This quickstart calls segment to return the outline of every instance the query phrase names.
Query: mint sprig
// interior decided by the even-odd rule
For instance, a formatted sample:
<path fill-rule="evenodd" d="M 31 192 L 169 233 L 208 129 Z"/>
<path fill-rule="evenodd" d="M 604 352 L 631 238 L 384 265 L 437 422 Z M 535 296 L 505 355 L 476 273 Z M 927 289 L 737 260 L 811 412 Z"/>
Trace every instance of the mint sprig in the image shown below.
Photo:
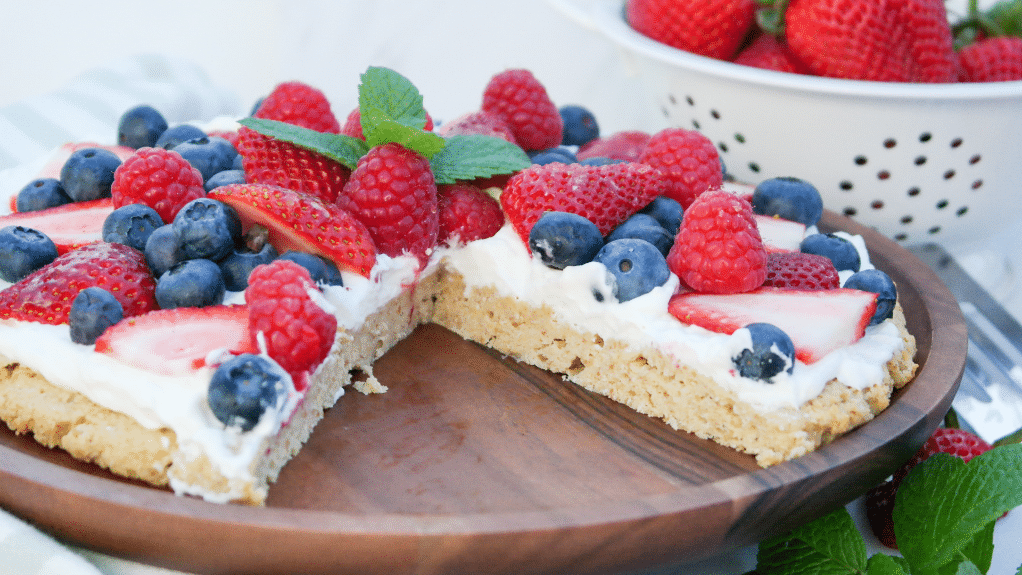
<path fill-rule="evenodd" d="M 239 120 L 240 124 L 262 134 L 279 140 L 286 141 L 321 154 L 341 163 L 350 169 L 354 168 L 358 160 L 370 149 L 365 141 L 345 135 L 325 133 L 283 122 L 250 117 Z"/>
<path fill-rule="evenodd" d="M 911 470 L 899 487 L 893 515 L 896 537 L 903 558 L 880 553 L 868 558 L 862 536 L 844 507 L 787 534 L 761 542 L 757 559 L 756 575 L 856 575 L 953 575 L 984 574 L 989 570 L 994 552 L 993 537 L 995 521 L 1006 512 L 1022 504 L 1022 444 L 999 446 L 965 463 L 959 458 L 945 454 L 936 454 Z"/>
<path fill-rule="evenodd" d="M 458 135 L 447 138 L 447 143 L 443 150 L 432 158 L 430 163 L 437 184 L 451 184 L 458 180 L 468 180 L 515 172 L 524 169 L 532 163 L 521 148 L 500 138 L 478 135 Z"/>

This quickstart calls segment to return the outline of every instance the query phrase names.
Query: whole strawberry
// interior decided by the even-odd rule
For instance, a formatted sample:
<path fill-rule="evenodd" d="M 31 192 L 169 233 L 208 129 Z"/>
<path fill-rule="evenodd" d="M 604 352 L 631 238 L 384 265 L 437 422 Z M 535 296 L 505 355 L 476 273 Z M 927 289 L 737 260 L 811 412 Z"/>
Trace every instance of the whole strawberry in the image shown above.
<path fill-rule="evenodd" d="M 302 82 L 293 81 L 278 84 L 261 103 L 253 116 L 259 118 L 280 121 L 322 132 L 333 133 L 340 133 L 340 124 L 331 109 L 329 102 L 322 91 Z"/>
<path fill-rule="evenodd" d="M 122 305 L 124 317 L 136 316 L 156 308 L 155 283 L 141 251 L 121 244 L 97 242 L 69 251 L 23 279 L 0 292 L 0 319 L 11 319 L 55 325 L 67 323 L 72 302 L 80 291 L 90 287 L 100 287 L 110 292 Z"/>
<path fill-rule="evenodd" d="M 659 170 L 667 182 L 667 189 L 664 194 L 680 203 L 684 209 L 690 206 L 698 196 L 708 190 L 721 188 L 723 180 L 723 171 L 716 148 L 710 140 L 698 131 L 679 128 L 668 128 L 651 135 L 638 160 Z"/>
<path fill-rule="evenodd" d="M 505 218 L 499 202 L 474 185 L 463 183 L 438 186 L 439 230 L 438 243 L 448 243 L 455 240 L 467 242 L 490 237 L 497 233 L 503 225 Z"/>
<path fill-rule="evenodd" d="M 961 76 L 961 81 L 968 82 L 988 82 L 1022 80 L 1022 38 L 1013 36 L 1000 36 L 980 40 L 961 49 L 959 53 L 962 71 Z"/>
<path fill-rule="evenodd" d="M 391 256 L 397 256 L 407 252 L 425 262 L 437 241 L 439 227 L 437 189 L 429 161 L 423 156 L 396 143 L 389 143 L 372 148 L 360 160 L 336 201 L 336 205 L 350 213 L 366 226 L 379 252 Z"/>
<path fill-rule="evenodd" d="M 507 124 L 519 145 L 527 151 L 538 151 L 558 146 L 561 142 L 563 131 L 563 122 L 558 109 L 548 95 L 545 88 L 528 69 L 510 69 L 493 76 L 485 87 L 481 109 L 499 117 Z"/>
<path fill-rule="evenodd" d="M 747 292 L 761 286 L 766 278 L 767 255 L 754 220 L 751 204 L 743 198 L 724 190 L 714 190 L 701 194 L 685 211 L 681 227 L 667 258 L 668 266 L 684 283 L 697 292 L 723 294 Z"/>
<path fill-rule="evenodd" d="M 935 83 L 954 82 L 957 77 L 958 64 L 953 46 L 953 37 L 943 0 L 876 0 L 868 2 L 857 0 L 791 0 L 784 15 L 786 41 L 792 52 L 815 75 L 848 79 L 893 82 L 926 82 Z"/>
<path fill-rule="evenodd" d="M 732 58 L 754 23 L 756 7 L 754 0 L 628 0 L 626 7 L 626 17 L 629 24 L 637 31 L 657 41 L 682 50 L 713 58 L 728 60 Z"/>
<path fill-rule="evenodd" d="M 154 209 L 160 216 L 164 223 L 172 222 L 178 211 L 187 203 L 205 195 L 202 174 L 177 152 L 160 148 L 143 147 L 139 149 L 116 169 L 111 189 L 111 196 L 115 209 L 130 204 L 145 204 Z"/>
<path fill-rule="evenodd" d="M 805 74 L 809 72 L 804 64 L 793 54 L 785 42 L 772 34 L 762 34 L 756 37 L 735 56 L 734 63 L 765 69 L 784 72 Z"/>
<path fill-rule="evenodd" d="M 321 154 L 285 141 L 266 136 L 246 127 L 239 129 L 238 150 L 242 157 L 247 182 L 279 186 L 314 195 L 329 203 L 334 202 L 347 181 L 351 171 L 343 164 Z"/>

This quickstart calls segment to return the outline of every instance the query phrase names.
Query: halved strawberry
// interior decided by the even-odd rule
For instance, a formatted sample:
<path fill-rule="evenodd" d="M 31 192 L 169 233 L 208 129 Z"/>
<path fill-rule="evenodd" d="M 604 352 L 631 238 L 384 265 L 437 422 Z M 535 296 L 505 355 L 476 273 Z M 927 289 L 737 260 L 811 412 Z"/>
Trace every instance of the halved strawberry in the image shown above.
<path fill-rule="evenodd" d="M 769 252 L 798 251 L 801 241 L 805 236 L 806 226 L 801 223 L 770 216 L 755 214 L 753 216 L 765 248 Z"/>
<path fill-rule="evenodd" d="M 224 349 L 233 353 L 258 353 L 251 344 L 248 327 L 248 307 L 243 305 L 225 306 L 185 307 L 152 311 L 143 315 L 125 319 L 106 330 L 96 341 L 95 350 L 108 355 L 123 363 L 165 375 L 175 376 L 188 374 L 204 366 L 207 356 L 215 350 Z"/>
<path fill-rule="evenodd" d="M 116 155 L 123 161 L 132 155 L 135 150 L 129 147 L 113 145 L 105 145 L 92 142 L 70 142 L 62 145 L 55 151 L 36 177 L 43 178 L 54 178 L 59 179 L 62 167 L 69 157 L 77 150 L 88 148 L 100 148 L 112 152 Z"/>
<path fill-rule="evenodd" d="M 0 217 L 0 227 L 15 225 L 31 228 L 44 233 L 56 244 L 59 254 L 63 254 L 73 249 L 102 240 L 102 229 L 105 218 L 114 210 L 111 198 L 102 198 L 96 200 L 66 204 L 38 211 L 14 213 Z"/>
<path fill-rule="evenodd" d="M 332 261 L 341 269 L 347 269 L 368 277 L 375 263 L 377 250 L 366 227 L 348 212 L 332 204 L 325 203 L 315 196 L 275 186 L 258 184 L 232 184 L 214 189 L 206 196 L 231 206 L 237 211 L 245 231 L 257 223 L 269 229 L 269 241 L 281 254 L 290 249 L 323 256 Z"/>
<path fill-rule="evenodd" d="M 863 336 L 876 307 L 876 294 L 857 290 L 841 288 L 831 290 L 815 291 L 788 290 L 770 287 L 762 287 L 750 292 L 719 295 L 715 294 L 685 293 L 674 295 L 669 304 L 669 312 L 684 323 L 699 326 L 714 332 L 729 334 L 751 323 L 760 322 L 771 323 L 787 333 L 795 345 L 797 358 L 805 363 L 813 363 L 832 351 L 855 342 Z"/>

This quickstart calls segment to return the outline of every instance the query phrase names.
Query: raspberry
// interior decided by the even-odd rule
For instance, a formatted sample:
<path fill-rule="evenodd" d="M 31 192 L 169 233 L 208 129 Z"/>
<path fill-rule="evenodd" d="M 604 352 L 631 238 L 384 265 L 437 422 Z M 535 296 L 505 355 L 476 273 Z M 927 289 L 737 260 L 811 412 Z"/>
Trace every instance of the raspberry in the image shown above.
<path fill-rule="evenodd" d="M 220 130 L 210 130 L 207 135 L 209 137 L 220 137 L 227 140 L 229 142 L 237 149 L 239 142 L 239 135 L 238 131 Z"/>
<path fill-rule="evenodd" d="M 812 291 L 818 290 L 835 289 L 840 287 L 840 278 L 831 260 L 824 256 L 798 252 L 774 252 L 768 254 L 767 265 L 767 274 L 763 285 L 789 289 Z"/>
<path fill-rule="evenodd" d="M 245 299 L 249 308 L 249 332 L 252 344 L 256 349 L 260 349 L 259 333 L 265 342 L 267 354 L 292 376 L 298 391 L 304 389 L 307 379 L 307 373 L 315 369 L 327 356 L 333 344 L 337 327 L 336 318 L 321 307 L 310 293 L 318 294 L 318 289 L 305 268 L 289 260 L 276 260 L 270 263 L 258 266 L 251 272 L 245 292 Z"/>
<path fill-rule="evenodd" d="M 397 257 L 406 251 L 417 257 L 424 263 L 437 240 L 439 226 L 437 190 L 429 162 L 425 157 L 396 143 L 387 143 L 373 148 L 359 160 L 342 192 L 337 198 L 336 205 L 350 213 L 367 227 L 379 253 Z"/>
<path fill-rule="evenodd" d="M 481 110 L 462 115 L 448 122 L 443 123 L 437 130 L 438 134 L 445 137 L 457 135 L 483 135 L 501 138 L 518 146 L 518 143 L 508 124 L 498 115 Z"/>
<path fill-rule="evenodd" d="M 605 137 L 598 138 L 580 147 L 576 155 L 580 161 L 592 158 L 601 157 L 617 160 L 632 161 L 638 161 L 652 135 L 642 131 L 629 130 L 615 133 Z"/>
<path fill-rule="evenodd" d="M 263 101 L 253 115 L 254 117 L 285 122 L 321 132 L 340 133 L 340 125 L 332 111 L 329 103 L 323 92 L 302 82 L 293 81 L 278 84 Z"/>
<path fill-rule="evenodd" d="M 638 161 L 648 164 L 661 171 L 669 182 L 666 195 L 676 200 L 686 209 L 690 206 L 697 196 L 708 190 L 720 188 L 724 179 L 719 156 L 713 144 L 707 137 L 696 131 L 679 128 L 668 128 L 652 135 Z"/>
<path fill-rule="evenodd" d="M 1022 38 L 1004 36 L 983 39 L 963 48 L 959 51 L 962 81 L 969 82 L 984 82 L 1022 80 Z"/>
<path fill-rule="evenodd" d="M 90 287 L 100 287 L 108 291 L 121 303 L 125 317 L 140 315 L 158 307 L 155 300 L 155 283 L 141 251 L 121 244 L 97 242 L 69 251 L 0 293 L 0 319 L 13 319 L 54 325 L 68 323 L 68 315 L 73 301 L 79 292 Z"/>
<path fill-rule="evenodd" d="M 509 220 L 522 240 L 527 242 L 532 226 L 547 211 L 559 211 L 581 215 L 597 225 L 604 236 L 634 213 L 648 204 L 663 191 L 660 173 L 645 164 L 625 163 L 597 166 L 553 163 L 544 165 L 534 165 L 514 175 L 508 182 L 500 198 L 500 202 Z"/>
<path fill-rule="evenodd" d="M 205 195 L 202 174 L 177 152 L 160 148 L 145 147 L 140 148 L 117 168 L 111 188 L 111 197 L 115 208 L 129 204 L 140 203 L 152 207 L 160 216 L 164 223 L 170 223 L 181 208 L 189 202 Z"/>
<path fill-rule="evenodd" d="M 438 186 L 439 228 L 438 243 L 446 243 L 455 238 L 463 242 L 492 237 L 504 224 L 504 215 L 498 202 L 479 188 L 469 184 L 460 183 Z"/>
<path fill-rule="evenodd" d="M 360 110 L 356 107 L 348 115 L 344 124 L 340 129 L 340 133 L 346 135 L 363 140 L 365 140 L 362 128 Z M 432 131 L 434 126 L 432 119 L 427 111 L 425 124 L 422 130 Z"/>
<path fill-rule="evenodd" d="M 491 77 L 484 91 L 482 105 L 482 110 L 499 116 L 507 123 L 520 146 L 527 151 L 538 151 L 558 146 L 562 140 L 563 122 L 558 109 L 548 95 L 544 87 L 533 75 L 530 71 L 522 69 L 510 69 Z"/>
<path fill-rule="evenodd" d="M 334 202 L 350 175 L 350 170 L 342 164 L 328 157 L 285 141 L 279 140 L 266 136 L 243 126 L 239 131 L 238 151 L 242 155 L 245 174 L 247 182 L 279 186 L 313 195 L 329 203 Z"/>
<path fill-rule="evenodd" d="M 761 286 L 766 278 L 767 254 L 756 225 L 751 206 L 748 201 L 727 191 L 713 190 L 702 194 L 686 209 L 679 232 L 667 258 L 670 269 L 691 288 L 698 292 L 723 294 L 747 292 Z"/>

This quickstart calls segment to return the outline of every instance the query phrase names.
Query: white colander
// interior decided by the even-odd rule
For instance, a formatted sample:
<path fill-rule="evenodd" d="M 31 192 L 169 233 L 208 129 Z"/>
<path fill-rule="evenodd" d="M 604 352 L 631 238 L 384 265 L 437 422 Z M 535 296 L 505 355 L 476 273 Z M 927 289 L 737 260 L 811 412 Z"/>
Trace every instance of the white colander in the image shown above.
<path fill-rule="evenodd" d="M 964 245 L 990 236 L 1019 219 L 1022 205 L 1022 81 L 979 84 L 905 84 L 839 80 L 761 70 L 695 55 L 660 44 L 632 30 L 623 18 L 623 0 L 549 0 L 575 21 L 599 31 L 619 46 L 656 103 L 649 113 L 663 116 L 666 125 L 698 129 L 716 144 L 729 172 L 739 180 L 755 183 L 774 176 L 797 176 L 813 183 L 822 193 L 825 207 L 846 215 L 905 245 L 933 242 Z"/>

